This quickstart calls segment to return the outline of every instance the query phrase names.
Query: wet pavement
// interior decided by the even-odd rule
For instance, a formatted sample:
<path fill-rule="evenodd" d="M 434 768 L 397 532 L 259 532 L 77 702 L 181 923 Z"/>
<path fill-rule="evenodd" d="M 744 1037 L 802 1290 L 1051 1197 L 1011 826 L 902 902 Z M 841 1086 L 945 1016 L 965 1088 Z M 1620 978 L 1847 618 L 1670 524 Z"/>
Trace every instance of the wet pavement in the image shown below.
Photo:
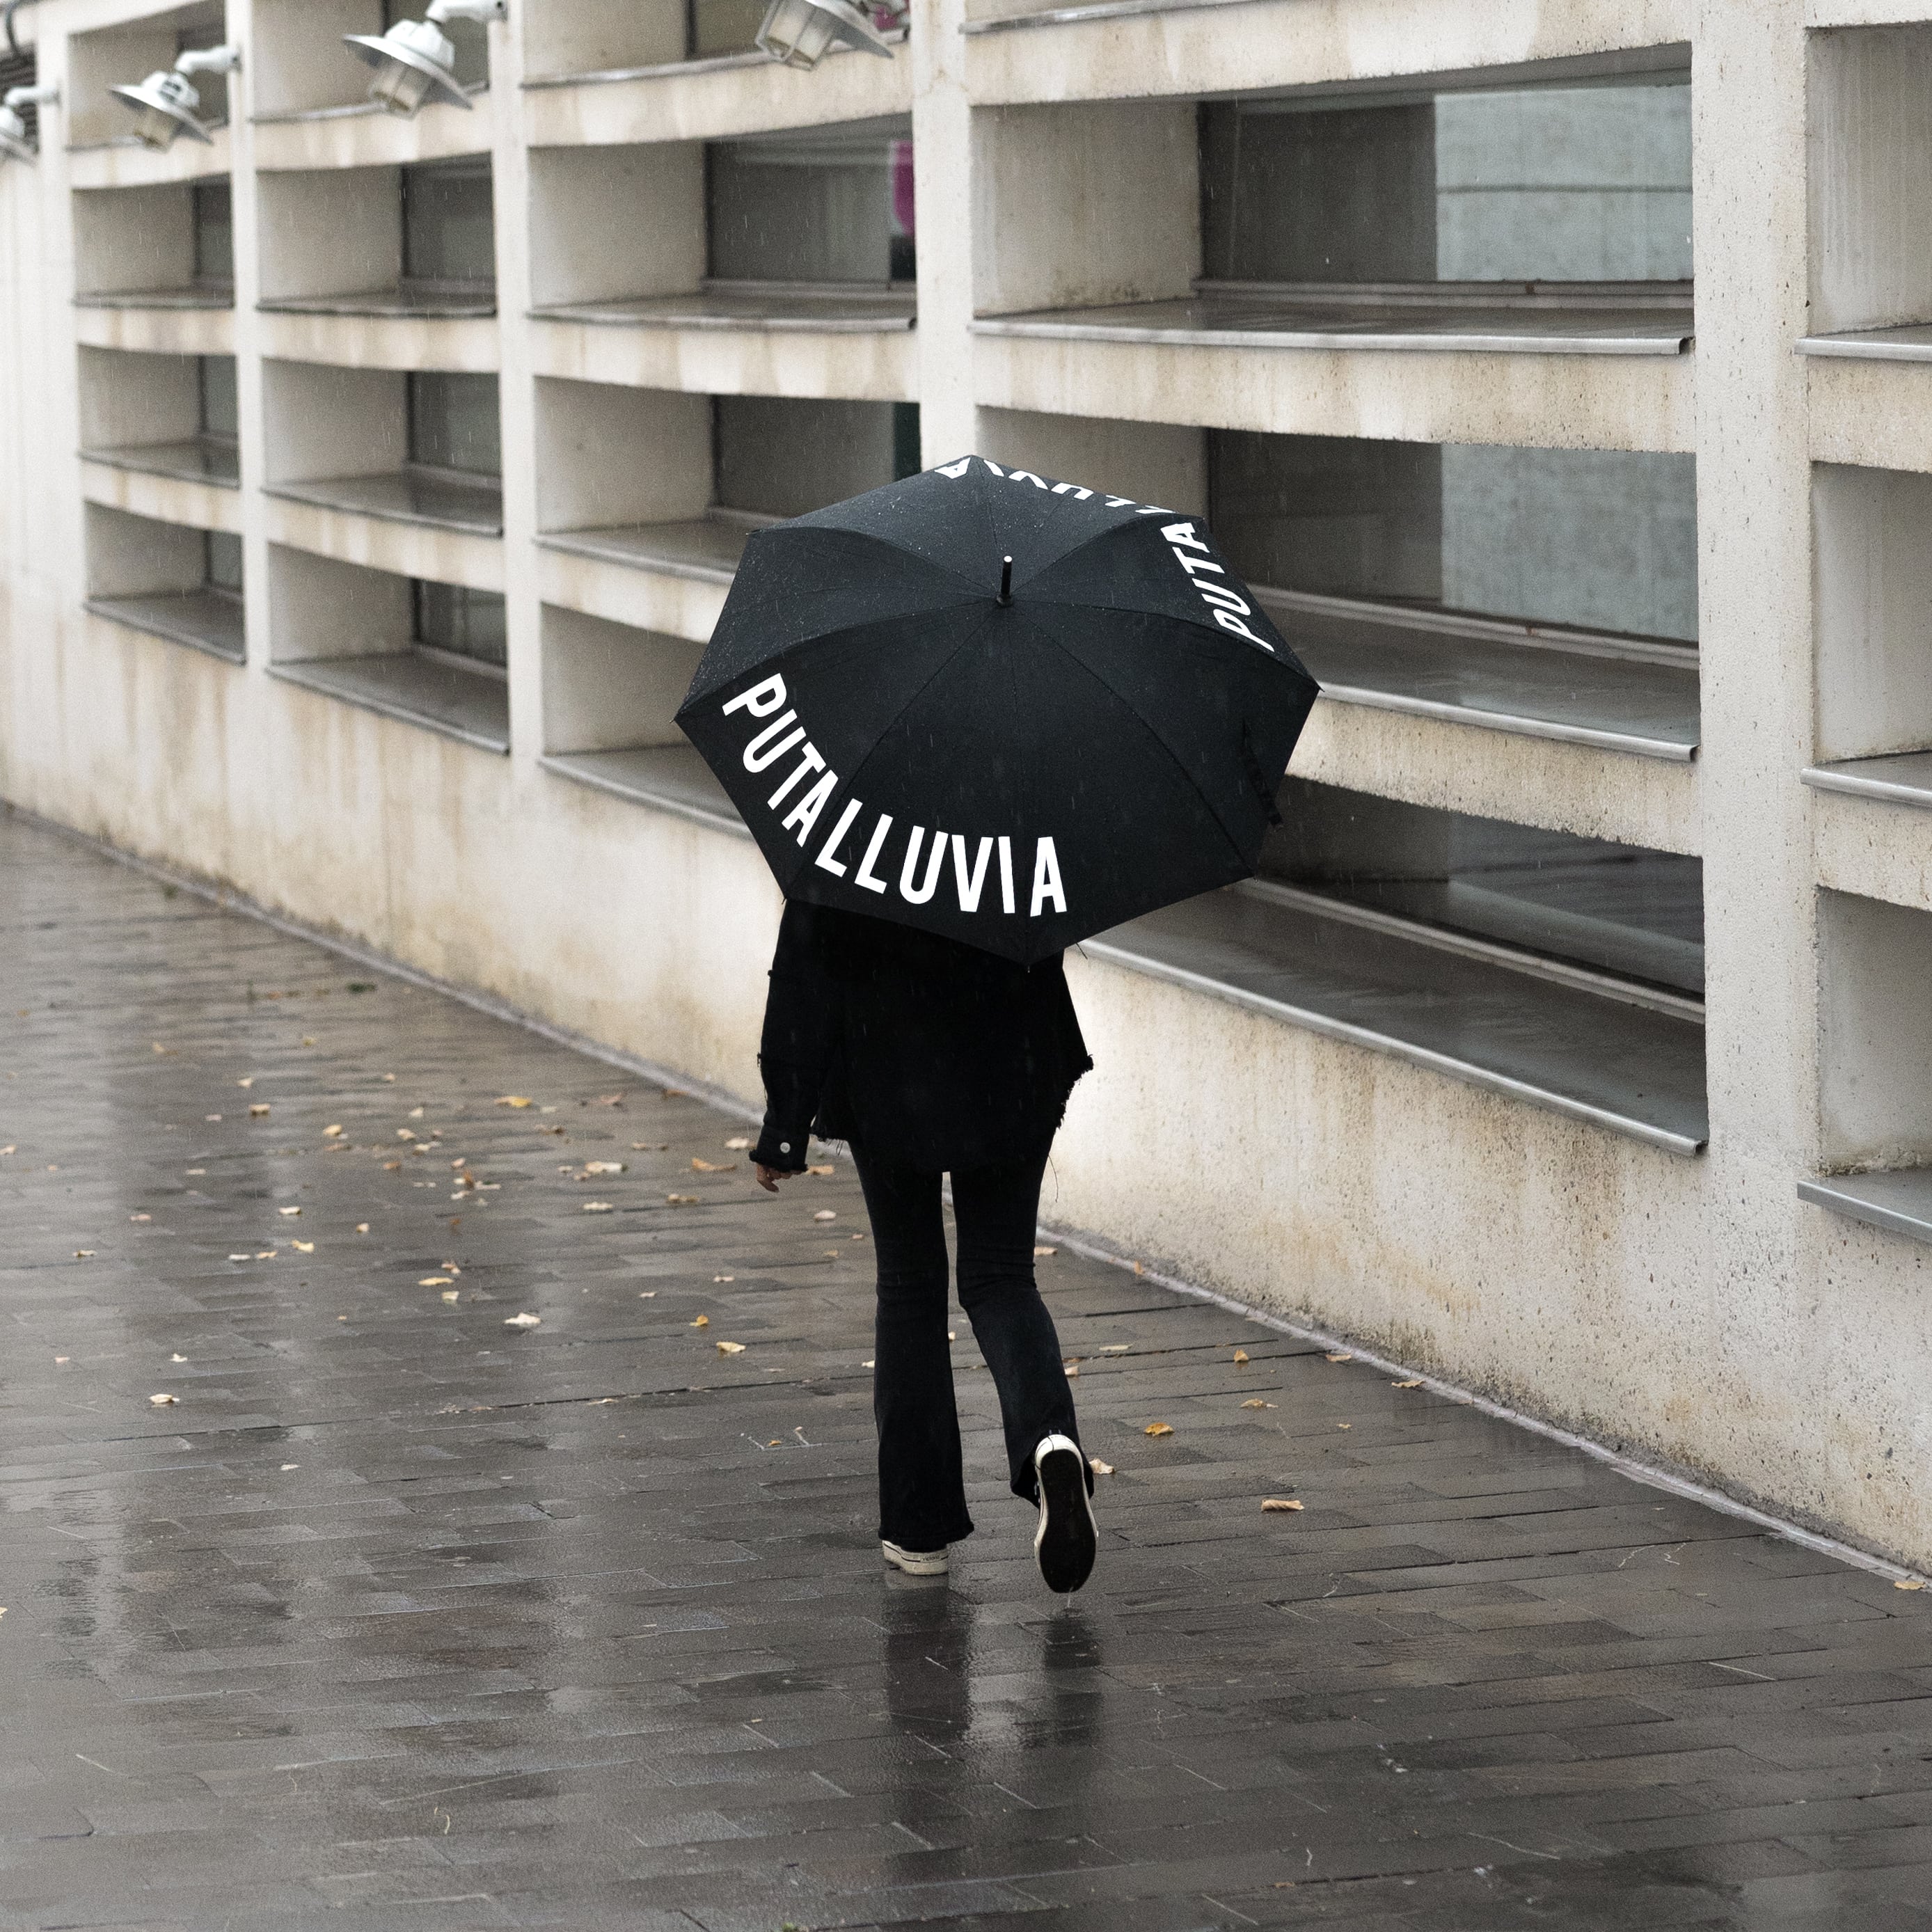
<path fill-rule="evenodd" d="M 978 1932 L 1168 1932 L 1245 1925 L 1446 1928 L 1932 1928 L 1932 1597 L 1768 1535 L 1456 1402 L 1064 1249 L 1040 1263 L 1103 1478 L 1100 1569 L 1070 1608 L 1046 1597 L 1030 1563 L 1030 1518 L 1004 1493 L 992 1391 L 960 1320 L 957 1353 L 979 1533 L 938 1585 L 884 1574 L 872 1538 L 868 1244 L 846 1164 L 769 1199 L 749 1184 L 739 1120 L 436 994 L 364 969 L 0 814 L 0 1928 L 130 1927 L 194 1932 L 546 1926 L 718 1932 L 938 1921 Z"/>

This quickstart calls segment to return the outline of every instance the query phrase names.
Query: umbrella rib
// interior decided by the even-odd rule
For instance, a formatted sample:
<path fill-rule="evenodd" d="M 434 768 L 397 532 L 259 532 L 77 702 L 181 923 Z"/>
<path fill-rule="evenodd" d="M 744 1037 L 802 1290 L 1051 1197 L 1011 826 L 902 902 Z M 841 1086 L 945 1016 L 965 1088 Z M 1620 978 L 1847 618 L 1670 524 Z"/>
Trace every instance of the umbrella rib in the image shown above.
<path fill-rule="evenodd" d="M 908 544 L 873 531 L 843 524 L 813 524 L 802 520 L 772 527 L 773 530 L 798 530 L 808 532 L 836 533 L 909 557 L 935 572 L 954 579 L 970 593 L 986 595 L 984 586 L 976 584 L 958 569 Z M 984 506 L 979 506 L 983 516 Z"/>
<path fill-rule="evenodd" d="M 1148 737 L 1153 740 L 1184 781 L 1196 793 L 1244 870 L 1250 869 L 1239 843 L 1224 821 L 1219 810 L 1166 740 L 1148 723 L 1134 703 L 1100 670 L 1078 656 L 1028 616 L 1022 620 L 1050 644 L 1054 650 L 1109 694 L 1124 709 Z"/>

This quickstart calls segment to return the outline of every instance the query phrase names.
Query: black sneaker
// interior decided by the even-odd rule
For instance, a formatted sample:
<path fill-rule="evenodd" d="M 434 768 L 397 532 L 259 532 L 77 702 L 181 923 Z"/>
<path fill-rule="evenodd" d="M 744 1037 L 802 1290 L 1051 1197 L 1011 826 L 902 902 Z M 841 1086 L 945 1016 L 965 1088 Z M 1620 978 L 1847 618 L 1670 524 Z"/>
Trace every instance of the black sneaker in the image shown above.
<path fill-rule="evenodd" d="M 1062 1434 L 1043 1438 L 1034 1456 L 1040 1494 L 1040 1518 L 1034 1544 L 1039 1566 L 1046 1586 L 1056 1593 L 1070 1594 L 1081 1588 L 1091 1573 L 1097 1551 L 1097 1533 L 1087 1486 L 1085 1459 L 1078 1444 Z"/>

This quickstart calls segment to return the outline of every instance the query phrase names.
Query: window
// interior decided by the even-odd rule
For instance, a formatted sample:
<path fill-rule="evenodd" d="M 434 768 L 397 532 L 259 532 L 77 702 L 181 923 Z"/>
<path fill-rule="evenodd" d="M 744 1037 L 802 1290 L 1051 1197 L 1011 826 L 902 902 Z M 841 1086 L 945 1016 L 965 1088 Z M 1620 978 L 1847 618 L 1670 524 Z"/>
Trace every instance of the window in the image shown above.
<path fill-rule="evenodd" d="M 494 209 L 490 166 L 487 158 L 406 166 L 401 170 L 403 218 L 402 273 L 405 283 L 454 290 L 488 291 L 494 288 Z"/>
<path fill-rule="evenodd" d="M 1696 859 L 1414 805 L 1290 778 L 1280 796 L 1285 824 L 1270 836 L 1262 861 L 1262 876 L 1417 928 L 1462 935 L 1525 957 L 1622 982 L 1629 995 L 1661 994 L 1666 1006 L 1703 998 L 1704 968 L 1701 862 Z"/>
<path fill-rule="evenodd" d="M 1694 458 L 1682 454 L 1414 444 L 1234 431 L 1209 432 L 1210 518 L 1222 548 L 1251 581 L 1280 589 L 1686 642 L 1697 636 L 1697 580 Z"/>
<path fill-rule="evenodd" d="M 775 518 L 794 517 L 916 472 L 920 467 L 919 407 L 911 404 L 727 396 L 716 398 L 713 406 L 716 500 L 719 507 Z"/>
<path fill-rule="evenodd" d="M 423 580 L 411 580 L 412 641 L 420 648 L 465 662 L 469 667 L 502 670 L 508 664 L 504 599 L 500 594 Z"/>
<path fill-rule="evenodd" d="M 706 148 L 710 274 L 716 280 L 820 284 L 910 282 L 915 274 L 914 183 L 909 117 L 711 144 Z"/>
<path fill-rule="evenodd" d="M 486 87 L 490 80 L 487 29 L 484 23 L 458 18 L 440 23 L 440 30 L 451 42 L 455 51 L 454 76 L 465 90 Z M 422 20 L 425 10 L 424 0 L 383 0 L 382 31 L 385 32 L 400 22 Z"/>
<path fill-rule="evenodd" d="M 501 471 L 497 380 L 494 375 L 460 373 L 416 372 L 407 376 L 409 460 L 412 464 L 495 478 Z"/>
<path fill-rule="evenodd" d="M 194 286 L 218 289 L 232 287 L 233 276 L 232 201 L 230 184 L 226 178 L 195 183 L 191 189 L 194 257 L 193 280 Z"/>
<path fill-rule="evenodd" d="M 686 0 L 687 58 L 696 59 L 752 51 L 756 46 L 756 36 L 766 9 L 767 0 Z"/>
<path fill-rule="evenodd" d="M 1201 110 L 1202 221 L 1207 277 L 1220 281 L 1325 284 L 1688 282 L 1691 278 L 1690 88 L 1681 74 L 1642 82 L 1424 94 L 1362 105 L 1351 99 L 1256 98 L 1204 104 Z"/>

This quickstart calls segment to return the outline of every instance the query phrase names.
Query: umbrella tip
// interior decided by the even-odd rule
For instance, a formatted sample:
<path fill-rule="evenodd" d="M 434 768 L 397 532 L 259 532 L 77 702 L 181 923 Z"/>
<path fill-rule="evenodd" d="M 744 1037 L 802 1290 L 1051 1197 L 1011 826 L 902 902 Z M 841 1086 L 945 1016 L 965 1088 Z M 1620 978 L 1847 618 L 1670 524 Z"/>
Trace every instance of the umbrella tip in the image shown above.
<path fill-rule="evenodd" d="M 1013 558 L 1009 554 L 1003 558 L 1000 586 L 998 602 L 1000 606 L 1010 605 L 1012 602 L 1011 589 Z"/>

